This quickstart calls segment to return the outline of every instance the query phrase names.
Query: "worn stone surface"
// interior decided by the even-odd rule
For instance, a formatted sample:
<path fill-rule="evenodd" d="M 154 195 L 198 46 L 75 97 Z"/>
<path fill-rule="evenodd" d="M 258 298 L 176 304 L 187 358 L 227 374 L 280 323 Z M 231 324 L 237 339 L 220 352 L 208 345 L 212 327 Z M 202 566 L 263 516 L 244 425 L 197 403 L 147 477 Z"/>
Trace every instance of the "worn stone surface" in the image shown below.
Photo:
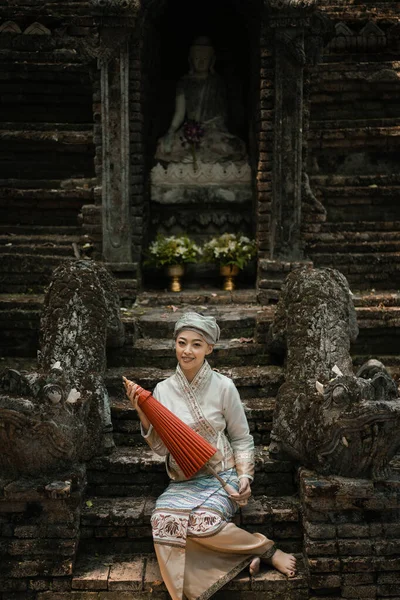
<path fill-rule="evenodd" d="M 2 395 L 0 412 L 4 426 L 1 431 L 2 449 L 0 461 L 3 469 L 13 473 L 39 473 L 53 470 L 68 462 L 86 459 L 110 447 L 111 423 L 108 395 L 103 380 L 106 364 L 106 344 L 117 345 L 123 343 L 123 328 L 119 314 L 119 305 L 112 279 L 104 267 L 88 261 L 79 261 L 61 266 L 54 274 L 52 283 L 46 295 L 41 327 L 41 346 L 39 371 L 35 373 L 21 373 L 15 370 L 4 371 L 1 378 Z"/>
<path fill-rule="evenodd" d="M 337 270 L 299 269 L 288 276 L 270 331 L 268 342 L 270 349 L 286 353 L 286 378 L 278 393 L 273 425 L 271 451 L 273 456 L 290 455 L 295 461 L 315 467 L 319 472 L 366 477 L 385 478 L 388 474 L 388 464 L 400 445 L 400 439 L 397 434 L 400 410 L 397 386 L 380 362 L 371 361 L 359 369 L 358 376 L 354 376 L 350 352 L 350 343 L 358 334 L 355 312 L 346 279 Z"/>
<path fill-rule="evenodd" d="M 310 574 L 309 587 L 318 595 L 337 594 L 341 597 L 364 598 L 385 597 L 391 594 L 400 582 L 398 539 L 391 545 L 385 532 L 393 529 L 393 539 L 398 535 L 397 528 L 399 500 L 399 473 L 396 463 L 393 478 L 383 482 L 374 482 L 368 479 L 357 479 L 334 476 L 324 477 L 305 469 L 300 470 L 300 498 L 302 509 L 302 520 L 305 533 L 304 544 L 307 565 Z"/>

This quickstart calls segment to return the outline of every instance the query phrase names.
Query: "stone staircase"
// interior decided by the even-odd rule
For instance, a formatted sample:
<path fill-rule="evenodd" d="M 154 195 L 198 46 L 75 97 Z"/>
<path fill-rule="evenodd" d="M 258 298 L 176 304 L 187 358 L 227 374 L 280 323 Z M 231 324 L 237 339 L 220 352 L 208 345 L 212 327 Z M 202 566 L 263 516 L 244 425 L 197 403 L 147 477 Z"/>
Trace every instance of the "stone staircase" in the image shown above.
<path fill-rule="evenodd" d="M 159 306 L 157 296 L 145 294 L 131 311 L 123 310 L 131 350 L 112 357 L 112 362 L 121 365 L 109 367 L 106 376 L 106 384 L 111 396 L 114 437 L 117 447 L 111 455 L 96 458 L 89 463 L 87 473 L 87 494 L 81 517 L 81 538 L 79 554 L 72 582 L 73 597 L 82 598 L 79 594 L 103 590 L 104 598 L 112 597 L 111 592 L 136 592 L 128 598 L 168 598 L 153 553 L 150 518 L 156 498 L 168 484 L 163 458 L 154 455 L 141 438 L 137 416 L 127 400 L 121 384 L 122 373 L 149 389 L 173 372 L 175 365 L 172 337 L 173 325 L 179 313 L 189 308 L 188 304 Z M 237 516 L 237 523 L 250 531 L 259 531 L 278 541 L 281 548 L 299 554 L 300 568 L 297 578 L 290 581 L 271 570 L 265 570 L 253 579 L 243 572 L 217 594 L 215 598 L 290 599 L 308 598 L 308 586 L 301 557 L 302 535 L 293 466 L 290 462 L 270 460 L 268 453 L 275 395 L 282 381 L 282 367 L 272 364 L 261 343 L 255 342 L 257 315 L 262 312 L 259 305 L 231 301 L 240 299 L 240 292 L 229 296 L 230 303 L 220 304 L 223 294 L 215 294 L 201 299 L 205 304 L 192 303 L 190 307 L 217 316 L 223 335 L 219 350 L 212 358 L 212 366 L 233 378 L 243 399 L 249 422 L 257 446 L 256 473 L 252 500 Z M 195 294 L 187 294 L 185 300 L 196 300 Z"/>
<path fill-rule="evenodd" d="M 153 552 L 150 517 L 156 498 L 168 484 L 163 459 L 153 454 L 141 438 L 136 412 L 132 409 L 124 394 L 121 378 L 123 374 L 150 389 L 173 372 L 175 362 L 172 340 L 173 324 L 181 312 L 190 308 L 216 316 L 221 326 L 222 340 L 210 358 L 212 366 L 233 379 L 239 390 L 256 444 L 256 475 L 251 502 L 237 514 L 237 523 L 250 531 L 260 531 L 277 541 L 282 549 L 297 553 L 300 567 L 298 576 L 292 581 L 267 568 L 253 579 L 244 571 L 217 594 L 215 598 L 245 600 L 305 600 L 310 598 L 308 572 L 302 560 L 303 534 L 295 469 L 290 462 L 270 460 L 268 452 L 276 392 L 283 381 L 283 367 L 265 351 L 264 341 L 275 307 L 257 304 L 256 291 L 242 290 L 229 293 L 219 291 L 183 292 L 179 294 L 142 293 L 131 308 L 121 308 L 121 315 L 126 327 L 125 346 L 110 353 L 105 379 L 111 400 L 115 447 L 111 455 L 95 458 L 87 466 L 86 496 L 81 510 L 79 551 L 72 577 L 58 583 L 59 588 L 52 591 L 38 591 L 37 600 L 112 600 L 121 598 L 143 600 L 168 598 Z M 400 372 L 397 344 L 400 321 L 400 294 L 393 292 L 356 293 L 354 299 L 361 333 L 353 349 L 356 366 L 372 356 L 380 357 L 398 379 Z M 6 334 L 2 339 L 0 366 L 32 369 L 37 345 L 37 330 L 43 295 L 5 294 L 0 297 L 0 325 Z"/>
<path fill-rule="evenodd" d="M 10 39 L 2 37 L 0 68 L 0 78 L 2 88 L 0 122 L 0 293 L 41 293 L 50 280 L 51 272 L 63 260 L 76 257 L 85 243 L 79 221 L 82 207 L 94 203 L 94 191 L 96 184 L 94 164 L 95 147 L 93 141 L 93 88 L 87 66 L 82 64 L 71 40 L 65 48 L 62 36 L 53 35 L 49 29 L 44 36 L 14 34 L 13 41 L 9 48 Z"/>
<path fill-rule="evenodd" d="M 400 244 L 398 203 L 400 196 L 400 179 L 394 176 L 314 176 L 310 178 L 313 189 L 318 189 L 318 194 L 327 210 L 327 221 L 318 226 L 312 225 L 305 228 L 306 254 L 313 262 L 315 267 L 334 267 L 341 271 L 352 286 L 359 290 L 368 289 L 398 289 L 400 282 Z M 313 231 L 317 226 L 318 234 Z"/>
<path fill-rule="evenodd" d="M 278 541 L 281 548 L 298 554 L 300 568 L 298 576 L 291 581 L 271 570 L 264 570 L 253 579 L 245 572 L 240 574 L 214 597 L 223 599 L 276 600 L 299 600 L 309 598 L 307 574 L 302 559 L 303 536 L 296 487 L 295 470 L 290 462 L 270 460 L 268 453 L 275 395 L 283 379 L 282 366 L 273 363 L 263 349 L 261 340 L 272 317 L 273 307 L 264 308 L 250 300 L 251 292 L 237 292 L 228 296 L 221 293 L 209 293 L 200 297 L 188 292 L 173 296 L 174 304 L 167 304 L 171 299 L 153 294 L 143 294 L 133 308 L 122 311 L 127 330 L 127 343 L 118 356 L 113 357 L 106 375 L 106 382 L 111 397 L 115 450 L 111 455 L 96 458 L 88 465 L 86 497 L 81 516 L 81 539 L 70 591 L 60 598 L 82 600 L 89 598 L 114 599 L 120 596 L 137 599 L 168 598 L 152 549 L 150 517 L 157 495 L 168 485 L 163 459 L 153 454 L 142 441 L 136 414 L 125 397 L 121 382 L 122 373 L 150 390 L 159 381 L 171 375 L 175 362 L 171 339 L 173 325 L 180 311 L 192 308 L 215 315 L 221 324 L 222 338 L 219 351 L 212 356 L 212 366 L 233 378 L 241 395 L 256 444 L 256 477 L 253 487 L 254 497 L 237 517 L 237 523 L 251 531 L 259 531 Z M 358 310 L 367 325 L 379 318 L 379 304 L 385 301 L 389 308 L 397 309 L 398 297 L 376 297 L 377 307 L 372 307 L 365 297 L 357 297 Z M 390 361 L 394 369 L 398 366 L 393 356 Z M 44 592 L 39 599 L 51 598 Z"/>

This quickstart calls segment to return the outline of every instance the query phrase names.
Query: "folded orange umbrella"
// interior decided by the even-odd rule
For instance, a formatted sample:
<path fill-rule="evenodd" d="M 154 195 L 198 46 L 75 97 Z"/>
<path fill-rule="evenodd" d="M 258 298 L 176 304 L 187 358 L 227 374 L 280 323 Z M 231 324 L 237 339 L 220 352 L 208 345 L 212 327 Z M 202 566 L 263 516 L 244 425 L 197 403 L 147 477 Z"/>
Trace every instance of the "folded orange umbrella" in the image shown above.
<path fill-rule="evenodd" d="M 237 493 L 235 489 L 223 480 L 208 463 L 218 450 L 152 396 L 150 391 L 145 390 L 137 384 L 123 377 L 125 388 L 128 394 L 131 388 L 139 395 L 138 405 L 155 429 L 163 442 L 187 478 L 193 477 L 203 466 L 220 481 L 228 494 Z"/>

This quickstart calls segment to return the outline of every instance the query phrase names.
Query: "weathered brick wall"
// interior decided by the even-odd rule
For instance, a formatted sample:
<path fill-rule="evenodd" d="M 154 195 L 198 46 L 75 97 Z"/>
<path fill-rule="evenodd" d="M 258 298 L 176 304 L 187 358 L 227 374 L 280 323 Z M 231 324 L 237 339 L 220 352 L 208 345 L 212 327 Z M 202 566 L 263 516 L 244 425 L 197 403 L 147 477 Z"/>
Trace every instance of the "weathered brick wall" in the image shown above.
<path fill-rule="evenodd" d="M 82 228 L 82 234 L 81 243 L 82 247 L 89 245 L 92 257 L 96 260 L 101 260 L 102 256 L 102 224 L 101 215 L 102 193 L 102 139 L 101 116 L 101 101 L 100 72 L 97 68 L 97 65 L 93 62 L 90 67 L 92 83 L 93 142 L 94 146 L 94 155 L 93 160 L 96 183 L 93 192 L 93 203 L 83 206 L 81 211 L 80 220 Z"/>
<path fill-rule="evenodd" d="M 91 200 L 91 186 L 94 173 L 93 165 L 92 114 L 91 103 L 92 87 L 87 66 L 81 62 L 81 58 L 76 51 L 77 38 L 86 33 L 88 28 L 75 26 L 62 33 L 60 28 L 64 25 L 61 19 L 56 17 L 57 9 L 56 5 L 53 17 L 45 15 L 39 17 L 31 3 L 30 12 L 21 6 L 13 19 L 2 9 L 0 13 L 0 27 L 9 22 L 7 29 L 0 32 L 0 68 L 2 93 L 0 100 L 0 177 L 2 181 L 0 201 L 0 219 L 3 223 L 47 225 L 77 225 L 77 216 L 83 204 Z"/>
<path fill-rule="evenodd" d="M 56 592 L 70 590 L 71 578 L 79 541 L 81 504 L 84 481 L 81 472 L 69 477 L 69 481 L 58 481 L 53 483 L 49 481 L 2 480 L 0 488 L 0 592 L 3 592 L 3 598 L 35 598 L 38 591 L 49 590 Z"/>
<path fill-rule="evenodd" d="M 400 179 L 398 174 L 400 111 L 398 100 L 400 89 L 400 49 L 398 25 L 398 7 L 392 2 L 368 3 L 323 2 L 321 7 L 335 24 L 336 35 L 326 48 L 322 62 L 311 71 L 310 88 L 310 128 L 308 138 L 308 170 L 312 190 L 327 211 L 325 224 L 308 215 L 304 220 L 304 234 L 307 254 L 317 266 L 334 266 L 343 272 L 355 288 L 396 288 L 399 282 L 398 247 L 398 204 L 400 196 Z"/>
<path fill-rule="evenodd" d="M 82 207 L 93 203 L 95 185 L 93 132 L 92 87 L 87 60 L 79 50 L 80 41 L 91 33 L 91 18 L 83 15 L 88 7 L 86 2 L 74 3 L 74 18 L 64 3 L 54 2 L 45 6 L 40 1 L 3 3 L 0 9 L 0 75 L 2 91 L 0 101 L 0 231 L 2 249 L 0 270 L 1 292 L 40 292 L 48 282 L 51 272 L 60 261 L 77 255 L 80 229 L 79 216 Z"/>
<path fill-rule="evenodd" d="M 256 210 L 257 236 L 259 253 L 259 257 L 267 257 L 269 250 L 269 233 L 271 208 L 273 144 L 274 102 L 274 79 L 275 75 L 274 62 L 274 57 L 271 47 L 271 32 L 265 23 L 262 29 L 260 40 L 260 65 L 258 125 L 258 158 L 256 185 L 256 193 L 257 201 Z"/>
<path fill-rule="evenodd" d="M 324 477 L 302 468 L 300 472 L 300 497 L 302 509 L 304 536 L 304 550 L 306 565 L 309 571 L 309 585 L 315 598 L 329 594 L 329 598 L 367 598 L 371 600 L 377 598 L 398 597 L 400 581 L 400 529 L 399 525 L 400 503 L 400 487 L 397 475 L 388 481 L 378 482 L 367 480 L 338 477 Z"/>

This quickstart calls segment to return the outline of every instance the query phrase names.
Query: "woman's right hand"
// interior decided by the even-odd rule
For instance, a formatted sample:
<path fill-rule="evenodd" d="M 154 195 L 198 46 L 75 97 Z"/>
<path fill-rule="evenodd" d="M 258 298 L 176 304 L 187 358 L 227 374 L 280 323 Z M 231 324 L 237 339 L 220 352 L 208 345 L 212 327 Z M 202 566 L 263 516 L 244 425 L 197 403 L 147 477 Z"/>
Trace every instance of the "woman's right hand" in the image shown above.
<path fill-rule="evenodd" d="M 137 391 L 138 385 L 133 382 L 124 377 L 123 377 L 126 393 L 126 394 L 132 405 L 134 409 L 138 411 L 138 406 L 139 394 Z"/>

